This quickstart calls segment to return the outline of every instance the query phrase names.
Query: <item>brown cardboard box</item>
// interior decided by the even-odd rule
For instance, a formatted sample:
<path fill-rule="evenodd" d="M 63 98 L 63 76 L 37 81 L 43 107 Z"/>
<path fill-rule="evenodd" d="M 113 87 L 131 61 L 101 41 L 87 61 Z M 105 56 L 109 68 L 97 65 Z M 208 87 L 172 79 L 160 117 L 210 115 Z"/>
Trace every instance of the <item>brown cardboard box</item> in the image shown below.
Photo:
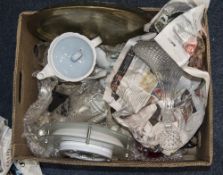
<path fill-rule="evenodd" d="M 24 114 L 29 106 L 31 104 L 36 100 L 37 96 L 37 83 L 36 79 L 32 77 L 32 73 L 37 70 L 39 67 L 36 59 L 34 59 L 33 51 L 33 47 L 38 41 L 38 39 L 31 35 L 27 28 L 27 20 L 33 12 L 22 12 L 19 17 L 17 35 L 17 39 L 16 56 L 14 73 L 13 92 L 13 136 L 12 145 L 13 157 L 15 160 L 30 159 L 34 159 L 41 162 L 76 165 L 89 166 L 96 166 L 119 167 L 142 167 L 146 168 L 153 167 L 174 167 L 197 166 L 210 166 L 212 162 L 213 150 L 213 101 L 212 86 L 210 89 L 208 105 L 205 118 L 200 130 L 201 136 L 201 141 L 200 146 L 194 150 L 187 157 L 180 161 L 168 161 L 164 162 L 154 161 L 123 161 L 101 162 L 95 162 L 83 161 L 65 158 L 50 159 L 44 158 L 38 158 L 33 156 L 27 147 L 25 139 L 22 135 L 23 135 L 23 122 Z M 210 40 L 209 42 L 209 36 L 206 43 L 207 49 L 207 60 L 208 70 L 211 74 Z M 147 11 L 148 11 L 149 16 L 153 17 L 156 12 L 157 14 L 158 9 L 150 8 L 142 8 Z"/>

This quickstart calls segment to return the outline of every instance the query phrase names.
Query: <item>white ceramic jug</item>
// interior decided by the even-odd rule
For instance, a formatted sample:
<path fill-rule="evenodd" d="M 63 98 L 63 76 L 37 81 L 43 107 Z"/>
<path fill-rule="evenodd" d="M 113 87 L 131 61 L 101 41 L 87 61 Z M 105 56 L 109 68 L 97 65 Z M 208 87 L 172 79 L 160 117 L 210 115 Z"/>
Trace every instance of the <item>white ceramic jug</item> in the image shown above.
<path fill-rule="evenodd" d="M 48 51 L 48 64 L 44 68 L 44 69 L 37 74 L 37 79 L 41 80 L 46 78 L 55 76 L 65 81 L 76 82 L 80 81 L 87 77 L 91 74 L 94 69 L 96 62 L 96 52 L 95 48 L 103 42 L 99 36 L 92 40 L 90 40 L 86 37 L 82 35 L 77 33 L 67 32 L 55 38 L 52 42 Z"/>

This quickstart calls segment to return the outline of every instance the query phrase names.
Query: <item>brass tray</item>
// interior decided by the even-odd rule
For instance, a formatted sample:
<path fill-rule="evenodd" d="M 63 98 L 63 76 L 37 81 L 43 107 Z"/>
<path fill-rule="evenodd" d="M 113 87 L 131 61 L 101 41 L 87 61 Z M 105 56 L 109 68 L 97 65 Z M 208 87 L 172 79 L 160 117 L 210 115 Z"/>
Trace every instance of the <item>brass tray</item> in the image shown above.
<path fill-rule="evenodd" d="M 51 41 L 57 36 L 65 32 L 76 32 L 84 35 L 91 39 L 99 35 L 102 39 L 104 44 L 112 45 L 126 41 L 130 38 L 143 33 L 143 27 L 146 22 L 148 22 L 148 19 L 143 11 L 139 9 L 135 8 L 134 9 L 115 6 L 114 5 L 94 4 L 91 3 L 90 5 L 84 5 L 80 4 L 64 6 L 55 7 L 41 10 L 35 13 L 29 18 L 28 25 L 30 31 L 36 36 L 40 39 L 46 41 Z"/>

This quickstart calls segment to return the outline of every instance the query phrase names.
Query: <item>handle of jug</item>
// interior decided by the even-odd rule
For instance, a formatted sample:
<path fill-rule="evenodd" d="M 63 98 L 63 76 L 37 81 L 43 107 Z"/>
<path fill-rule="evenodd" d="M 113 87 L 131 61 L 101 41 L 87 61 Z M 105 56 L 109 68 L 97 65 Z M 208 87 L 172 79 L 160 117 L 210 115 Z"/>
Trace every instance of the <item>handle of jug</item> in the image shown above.
<path fill-rule="evenodd" d="M 91 45 L 92 43 L 93 47 L 95 47 L 99 46 L 102 42 L 102 40 L 100 36 L 97 37 L 91 40 Z"/>

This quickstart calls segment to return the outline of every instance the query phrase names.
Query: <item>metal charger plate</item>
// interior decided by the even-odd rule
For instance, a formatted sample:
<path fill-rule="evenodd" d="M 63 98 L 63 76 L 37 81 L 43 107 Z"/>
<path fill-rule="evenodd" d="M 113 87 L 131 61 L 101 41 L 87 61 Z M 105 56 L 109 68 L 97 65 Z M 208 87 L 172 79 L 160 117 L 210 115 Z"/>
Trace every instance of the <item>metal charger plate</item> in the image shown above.
<path fill-rule="evenodd" d="M 111 160 L 113 155 L 116 157 L 124 157 L 128 156 L 129 150 L 129 144 L 133 142 L 132 138 L 128 136 L 101 126 L 87 123 L 70 123 L 64 122 L 66 123 L 56 123 L 43 126 L 43 127 L 40 131 L 41 140 L 44 142 L 47 140 L 47 146 L 49 149 L 53 148 L 59 150 L 59 154 L 70 157 L 84 160 L 99 161 L 104 161 Z"/>
<path fill-rule="evenodd" d="M 51 41 L 57 36 L 65 32 L 76 32 L 84 35 L 91 39 L 97 36 L 101 37 L 103 41 L 103 44 L 114 45 L 118 43 L 125 42 L 130 38 L 143 33 L 143 29 L 144 25 L 148 20 L 145 13 L 141 9 L 124 8 L 112 5 L 97 3 L 83 4 L 77 4 L 66 6 L 62 6 L 45 9 L 41 10 L 30 16 L 28 23 L 29 30 L 36 36 L 40 39 L 46 41 Z"/>

